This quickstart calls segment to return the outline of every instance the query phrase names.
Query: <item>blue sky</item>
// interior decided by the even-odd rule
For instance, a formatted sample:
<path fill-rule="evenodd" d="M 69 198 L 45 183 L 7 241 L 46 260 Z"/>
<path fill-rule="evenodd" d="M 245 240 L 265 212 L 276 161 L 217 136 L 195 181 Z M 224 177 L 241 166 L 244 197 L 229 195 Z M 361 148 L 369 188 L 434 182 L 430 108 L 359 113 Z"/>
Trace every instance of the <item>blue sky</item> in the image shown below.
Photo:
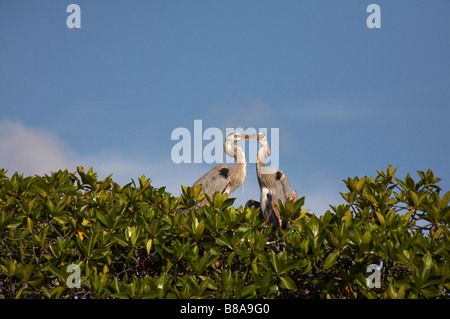
<path fill-rule="evenodd" d="M 398 167 L 397 176 L 403 179 L 408 171 L 416 178 L 415 171 L 431 168 L 442 181 L 440 185 L 447 192 L 450 187 L 450 62 L 450 45 L 449 1 L 330 1 L 79 1 L 0 1 L 0 167 L 29 174 L 40 174 L 64 168 L 74 171 L 77 165 L 94 168 L 102 178 L 112 173 L 117 182 L 124 184 L 143 175 L 152 178 L 154 187 L 167 186 L 168 191 L 179 195 L 181 185 L 189 185 L 211 168 L 211 164 L 173 164 L 170 155 L 175 142 L 170 139 L 172 131 L 180 126 L 193 131 L 194 119 L 202 120 L 203 128 L 216 127 L 224 130 L 231 127 L 280 128 L 280 165 L 299 194 L 306 197 L 306 207 L 320 215 L 329 205 L 343 202 L 339 193 L 346 190 L 342 178 L 367 175 L 376 176 L 376 170 L 392 165 Z M 249 162 L 246 186 L 234 193 L 238 206 L 250 198 L 259 199 L 259 193 L 254 164 Z M 81 9 L 81 29 L 70 29 L 66 27 L 67 5 L 77 3 Z M 376 2 L 381 8 L 381 29 L 368 29 L 366 6 Z"/>

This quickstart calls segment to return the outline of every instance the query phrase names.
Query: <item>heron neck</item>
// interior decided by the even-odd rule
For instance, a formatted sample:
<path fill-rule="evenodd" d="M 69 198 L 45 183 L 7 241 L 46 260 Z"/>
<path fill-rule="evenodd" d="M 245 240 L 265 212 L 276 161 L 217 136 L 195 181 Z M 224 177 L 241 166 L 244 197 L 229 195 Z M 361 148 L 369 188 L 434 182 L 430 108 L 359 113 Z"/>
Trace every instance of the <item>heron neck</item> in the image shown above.
<path fill-rule="evenodd" d="M 241 147 L 235 145 L 234 148 L 235 166 L 234 164 L 235 170 L 245 170 L 247 163 L 246 161 L 245 154 Z"/>
<path fill-rule="evenodd" d="M 236 145 L 234 147 L 234 154 L 236 162 L 234 163 L 239 164 L 247 165 L 246 161 L 245 154 L 242 148 Z"/>
<path fill-rule="evenodd" d="M 232 153 L 226 150 L 228 155 L 235 157 L 235 163 L 229 176 L 230 180 L 231 189 L 234 190 L 239 187 L 244 183 L 246 176 L 246 168 L 247 164 L 244 151 L 241 147 L 235 145 L 232 149 Z"/>
<path fill-rule="evenodd" d="M 264 186 L 270 188 L 268 189 L 272 189 L 276 188 L 276 185 L 274 175 L 268 168 L 265 160 L 267 153 L 266 147 L 262 147 L 258 150 L 256 168 L 258 180 L 260 187 Z"/>
<path fill-rule="evenodd" d="M 226 146 L 225 144 L 225 151 L 228 156 L 236 158 L 235 159 L 235 165 L 238 164 L 242 164 L 246 165 L 246 161 L 245 154 L 243 150 L 240 146 L 227 144 Z"/>
<path fill-rule="evenodd" d="M 267 152 L 265 148 L 263 147 L 262 147 L 258 150 L 257 157 L 257 166 L 259 167 L 266 166 L 266 162 L 265 160 Z"/>

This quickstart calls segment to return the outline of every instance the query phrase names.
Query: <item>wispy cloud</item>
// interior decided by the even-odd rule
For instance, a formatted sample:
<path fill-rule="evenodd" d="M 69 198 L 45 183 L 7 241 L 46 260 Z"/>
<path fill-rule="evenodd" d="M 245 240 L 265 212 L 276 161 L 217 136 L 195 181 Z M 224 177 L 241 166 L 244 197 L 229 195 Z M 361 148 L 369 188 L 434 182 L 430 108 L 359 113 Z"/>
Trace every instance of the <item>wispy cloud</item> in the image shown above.
<path fill-rule="evenodd" d="M 41 129 L 29 128 L 20 123 L 7 120 L 0 120 L 0 167 L 8 169 L 10 173 L 16 171 L 26 174 L 41 174 L 69 167 L 71 163 L 70 158 L 73 153 L 65 143 L 50 131 Z"/>

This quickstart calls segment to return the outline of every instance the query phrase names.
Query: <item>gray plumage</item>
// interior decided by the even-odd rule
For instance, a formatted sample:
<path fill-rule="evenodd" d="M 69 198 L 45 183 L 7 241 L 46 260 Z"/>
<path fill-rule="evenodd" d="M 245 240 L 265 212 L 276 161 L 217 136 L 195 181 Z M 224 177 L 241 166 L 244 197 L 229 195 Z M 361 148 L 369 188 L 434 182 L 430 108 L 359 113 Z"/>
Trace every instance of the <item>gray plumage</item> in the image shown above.
<path fill-rule="evenodd" d="M 277 206 L 279 199 L 284 204 L 289 199 L 294 201 L 297 200 L 297 192 L 292 190 L 289 182 L 283 171 L 279 168 L 268 169 L 265 160 L 266 157 L 270 155 L 270 150 L 269 145 L 264 133 L 259 133 L 257 137 L 261 146 L 258 151 L 256 167 L 258 180 L 261 191 L 260 205 L 262 218 L 269 220 L 275 228 L 282 225 L 281 218 Z"/>
<path fill-rule="evenodd" d="M 202 192 L 212 197 L 215 192 L 217 191 L 223 194 L 228 194 L 234 191 L 244 183 L 246 176 L 246 168 L 247 164 L 244 152 L 242 148 L 233 144 L 239 141 L 258 137 L 255 135 L 248 135 L 236 133 L 232 133 L 227 136 L 224 145 L 224 150 L 227 155 L 235 158 L 235 162 L 234 167 L 227 164 L 221 164 L 217 165 L 197 180 L 192 186 L 193 187 L 199 184 L 202 184 Z M 200 206 L 207 202 L 205 199 L 200 205 Z"/>

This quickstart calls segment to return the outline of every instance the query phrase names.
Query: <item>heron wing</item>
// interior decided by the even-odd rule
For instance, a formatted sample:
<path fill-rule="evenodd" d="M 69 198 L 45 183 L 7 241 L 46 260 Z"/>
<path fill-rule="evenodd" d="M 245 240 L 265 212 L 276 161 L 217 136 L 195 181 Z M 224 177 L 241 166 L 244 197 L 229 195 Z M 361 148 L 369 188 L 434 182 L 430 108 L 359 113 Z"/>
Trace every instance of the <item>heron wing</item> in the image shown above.
<path fill-rule="evenodd" d="M 277 182 L 277 186 L 274 192 L 273 196 L 276 203 L 278 203 L 278 199 L 279 199 L 284 203 L 285 203 L 291 194 L 292 192 L 290 184 L 286 176 L 282 170 L 280 169 L 279 168 L 275 174 L 275 177 Z"/>
<path fill-rule="evenodd" d="M 214 167 L 197 180 L 192 186 L 193 187 L 199 184 L 202 184 L 202 192 L 211 196 L 217 191 L 224 193 L 227 189 L 229 185 L 228 177 L 230 172 L 232 168 L 229 164 L 219 164 Z"/>

